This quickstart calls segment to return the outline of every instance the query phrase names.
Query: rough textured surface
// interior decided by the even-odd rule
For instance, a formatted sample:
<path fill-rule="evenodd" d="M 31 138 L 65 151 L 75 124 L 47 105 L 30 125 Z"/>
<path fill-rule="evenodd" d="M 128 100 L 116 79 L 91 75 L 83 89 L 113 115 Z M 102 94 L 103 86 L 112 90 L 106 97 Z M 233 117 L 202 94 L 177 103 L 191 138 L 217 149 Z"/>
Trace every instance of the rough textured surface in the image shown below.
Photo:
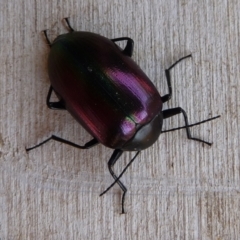
<path fill-rule="evenodd" d="M 240 184 L 239 123 L 240 119 L 239 104 L 240 81 L 239 56 L 239 14 L 240 4 L 239 0 L 210 1 L 176 0 L 92 1 L 56 1 L 5 0 L 0 2 L 0 77 L 1 81 L 0 96 L 0 240 L 33 239 L 205 239 L 240 239 Z M 98 195 L 113 181 L 107 169 L 107 163 L 112 151 L 102 146 L 98 146 L 88 151 L 81 151 L 56 142 L 51 142 L 26 154 L 25 146 L 31 146 L 54 134 L 77 143 L 82 143 L 91 138 L 72 118 L 66 111 L 48 111 L 45 102 L 49 82 L 46 70 L 46 58 L 49 50 L 41 31 L 47 28 L 51 39 L 66 31 L 62 18 L 67 16 L 71 17 L 73 28 L 99 33 L 110 38 L 129 36 L 135 40 L 134 59 L 154 82 L 162 94 L 167 92 L 164 70 L 180 57 L 192 53 L 194 58 L 184 61 L 172 70 L 173 98 L 163 108 L 179 106 L 185 109 L 191 123 L 221 114 L 221 119 L 192 128 L 193 135 L 215 143 L 211 148 L 187 139 L 184 130 L 163 134 L 154 146 L 142 152 L 123 177 L 123 181 L 129 189 L 126 200 L 127 214 L 121 216 L 121 194 L 118 185 L 102 197 Z M 181 116 L 177 116 L 164 122 L 164 130 L 184 124 Z M 133 154 L 125 153 L 115 168 L 118 174 Z"/>

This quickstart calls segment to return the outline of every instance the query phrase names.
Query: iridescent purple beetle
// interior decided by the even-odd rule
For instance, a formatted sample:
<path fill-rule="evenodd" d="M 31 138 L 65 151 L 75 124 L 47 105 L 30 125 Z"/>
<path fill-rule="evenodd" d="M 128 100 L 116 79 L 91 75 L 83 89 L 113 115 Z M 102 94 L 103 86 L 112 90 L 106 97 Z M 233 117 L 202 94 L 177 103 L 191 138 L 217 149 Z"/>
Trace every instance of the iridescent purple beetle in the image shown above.
<path fill-rule="evenodd" d="M 47 99 L 47 106 L 51 109 L 61 110 L 65 109 L 93 136 L 92 140 L 81 146 L 58 137 L 54 135 L 37 145 L 33 147 L 26 149 L 28 151 L 37 147 L 52 139 L 81 149 L 88 149 L 100 143 L 110 148 L 115 149 L 108 163 L 108 167 L 111 174 L 115 181 L 108 189 L 103 192 L 100 196 L 107 192 L 116 182 L 123 191 L 122 200 L 122 213 L 125 213 L 124 208 L 124 202 L 127 189 L 119 179 L 136 157 L 140 151 L 149 147 L 157 140 L 160 134 L 172 130 L 162 131 L 162 125 L 163 119 L 182 113 L 185 121 L 185 126 L 176 129 L 185 128 L 189 139 L 199 141 L 211 145 L 211 143 L 192 137 L 190 132 L 189 127 L 214 119 L 218 117 L 211 118 L 195 124 L 189 125 L 187 116 L 184 110 L 179 107 L 165 110 L 162 110 L 162 104 L 170 99 L 172 94 L 172 90 L 170 78 L 170 69 L 182 60 L 192 56 L 189 55 L 180 59 L 167 69 L 165 70 L 168 89 L 169 93 L 161 97 L 155 86 L 135 62 L 131 58 L 134 44 L 133 40 L 127 37 L 113 39 L 109 39 L 94 33 L 86 32 L 75 32 L 66 17 L 65 20 L 71 32 L 58 36 L 52 44 L 48 38 L 46 30 L 44 32 L 47 41 L 51 48 L 48 60 L 48 71 L 51 83 Z M 112 169 L 114 165 L 124 151 L 138 151 L 134 157 L 124 169 L 121 174 L 117 177 Z M 50 102 L 53 90 L 60 100 L 57 102 Z M 115 43 L 121 41 L 126 41 L 126 45 L 123 50 Z"/>

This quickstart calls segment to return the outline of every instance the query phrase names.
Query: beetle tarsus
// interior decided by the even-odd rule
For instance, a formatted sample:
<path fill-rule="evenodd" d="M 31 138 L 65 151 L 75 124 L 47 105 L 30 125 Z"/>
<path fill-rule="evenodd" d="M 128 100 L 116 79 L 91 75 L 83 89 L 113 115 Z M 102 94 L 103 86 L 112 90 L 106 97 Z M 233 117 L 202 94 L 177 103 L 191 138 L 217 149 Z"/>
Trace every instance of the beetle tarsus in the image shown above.
<path fill-rule="evenodd" d="M 169 71 L 174 67 L 180 62 L 185 59 L 188 58 L 192 57 L 192 54 L 190 54 L 188 55 L 183 57 L 178 60 L 167 69 Z"/>
<path fill-rule="evenodd" d="M 125 214 L 126 213 L 124 209 L 125 197 L 127 190 L 123 192 L 122 199 L 122 213 L 120 214 Z"/>
<path fill-rule="evenodd" d="M 167 69 L 165 70 L 165 74 L 167 82 L 168 90 L 169 93 L 161 97 L 163 103 L 169 101 L 171 99 L 172 95 L 172 87 L 171 83 L 170 70 L 180 62 L 185 59 L 193 56 L 190 54 L 186 56 L 181 58 L 178 60 Z"/>
<path fill-rule="evenodd" d="M 26 150 L 27 152 L 41 146 L 42 145 L 46 143 L 52 139 L 52 135 L 51 137 L 34 146 L 29 148 L 26 148 Z"/>
<path fill-rule="evenodd" d="M 68 17 L 63 19 L 65 20 L 70 31 L 70 32 L 74 32 L 75 31 L 72 27 L 69 21 L 69 18 Z"/>

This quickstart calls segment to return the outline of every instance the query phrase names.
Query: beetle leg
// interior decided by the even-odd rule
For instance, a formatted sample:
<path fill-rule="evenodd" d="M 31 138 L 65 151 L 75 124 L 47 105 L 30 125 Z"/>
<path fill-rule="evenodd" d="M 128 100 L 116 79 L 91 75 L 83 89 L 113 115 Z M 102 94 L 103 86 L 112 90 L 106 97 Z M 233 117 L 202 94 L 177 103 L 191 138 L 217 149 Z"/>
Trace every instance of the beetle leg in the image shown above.
<path fill-rule="evenodd" d="M 189 139 L 202 142 L 203 143 L 207 144 L 211 146 L 213 144 L 208 142 L 207 142 L 203 140 L 197 138 L 193 138 L 191 135 L 190 128 L 187 126 L 189 125 L 188 118 L 186 112 L 180 107 L 176 107 L 178 108 L 174 108 L 165 110 L 162 111 L 163 117 L 163 119 L 165 119 L 181 113 L 183 114 L 186 127 L 186 130 L 188 139 Z"/>
<path fill-rule="evenodd" d="M 119 184 L 119 185 L 124 192 L 122 198 L 122 213 L 125 213 L 124 208 L 125 195 L 127 191 L 126 187 L 124 186 L 120 180 L 120 179 L 125 172 L 128 168 L 133 162 L 140 152 L 139 150 L 126 166 L 118 177 L 116 177 L 116 176 L 112 169 L 113 166 L 119 158 L 123 152 L 122 150 L 118 150 L 118 149 L 114 151 L 108 163 L 108 167 L 111 174 L 115 180 L 105 191 L 100 194 L 100 196 L 104 195 L 107 191 L 111 189 L 116 183 Z M 124 191 L 123 189 L 124 187 Z"/>
<path fill-rule="evenodd" d="M 113 169 L 112 169 L 118 159 L 119 159 L 123 152 L 123 151 L 118 149 L 114 151 L 109 161 L 108 162 L 108 168 L 110 173 L 115 180 L 117 179 L 117 177 L 114 172 Z M 122 213 L 125 213 L 124 209 L 124 205 L 125 195 L 127 191 L 127 189 L 122 182 L 118 179 L 117 182 L 118 186 L 119 185 L 123 192 L 122 199 Z"/>
<path fill-rule="evenodd" d="M 47 34 L 47 30 L 44 30 L 43 32 L 44 34 L 48 45 L 51 47 L 51 43 L 49 39 Z"/>
<path fill-rule="evenodd" d="M 74 30 L 70 24 L 69 19 L 70 18 L 64 18 L 64 20 L 65 20 L 70 31 L 70 32 L 74 32 Z"/>
<path fill-rule="evenodd" d="M 66 110 L 65 106 L 63 101 L 61 100 L 58 102 L 50 102 L 51 95 L 52 95 L 53 88 L 54 87 L 50 86 L 46 101 L 46 103 L 48 107 L 49 108 L 55 110 Z"/>
<path fill-rule="evenodd" d="M 167 80 L 167 84 L 169 93 L 165 95 L 162 98 L 161 96 L 162 102 L 170 101 L 169 100 L 171 99 L 172 95 L 172 87 L 171 83 L 170 70 L 176 65 L 183 60 L 192 56 L 191 54 L 186 56 L 181 58 L 173 64 L 167 69 L 165 71 L 165 75 Z"/>
<path fill-rule="evenodd" d="M 54 135 L 52 135 L 52 136 L 38 144 L 32 147 L 28 148 L 26 148 L 26 151 L 29 151 L 42 145 L 46 143 L 51 140 L 55 140 L 62 143 L 75 147 L 81 149 L 88 149 L 92 147 L 93 147 L 99 143 L 97 139 L 95 139 L 95 138 L 86 143 L 85 145 L 81 146 L 67 140 L 61 138 Z"/>
<path fill-rule="evenodd" d="M 123 53 L 130 57 L 131 57 L 133 53 L 134 41 L 130 38 L 126 37 L 122 37 L 122 38 L 111 39 L 111 41 L 115 42 L 114 43 L 118 41 L 122 41 L 127 40 L 127 42 L 126 46 L 123 51 Z"/>

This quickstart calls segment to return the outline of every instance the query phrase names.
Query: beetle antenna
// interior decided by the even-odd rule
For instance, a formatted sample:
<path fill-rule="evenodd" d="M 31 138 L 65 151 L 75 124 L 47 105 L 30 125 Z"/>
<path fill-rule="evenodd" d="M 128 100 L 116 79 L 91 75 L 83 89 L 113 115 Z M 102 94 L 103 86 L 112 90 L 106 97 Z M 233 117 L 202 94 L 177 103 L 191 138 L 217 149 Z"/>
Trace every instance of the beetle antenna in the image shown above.
<path fill-rule="evenodd" d="M 123 175 L 124 173 L 127 169 L 133 162 L 140 152 L 141 151 L 138 151 L 133 158 L 126 166 L 121 173 L 115 180 L 105 191 L 100 194 L 101 197 L 103 195 L 110 190 L 120 179 Z"/>
<path fill-rule="evenodd" d="M 170 132 L 172 131 L 179 130 L 184 128 L 191 127 L 202 124 L 203 123 L 214 120 L 215 119 L 220 117 L 220 115 L 216 116 L 212 118 L 207 119 L 193 124 L 187 125 L 181 127 L 165 130 L 160 132 L 163 133 Z"/>
<path fill-rule="evenodd" d="M 63 19 L 65 20 L 70 31 L 70 32 L 74 32 L 74 30 L 71 25 L 69 21 L 69 18 L 68 17 Z"/>

